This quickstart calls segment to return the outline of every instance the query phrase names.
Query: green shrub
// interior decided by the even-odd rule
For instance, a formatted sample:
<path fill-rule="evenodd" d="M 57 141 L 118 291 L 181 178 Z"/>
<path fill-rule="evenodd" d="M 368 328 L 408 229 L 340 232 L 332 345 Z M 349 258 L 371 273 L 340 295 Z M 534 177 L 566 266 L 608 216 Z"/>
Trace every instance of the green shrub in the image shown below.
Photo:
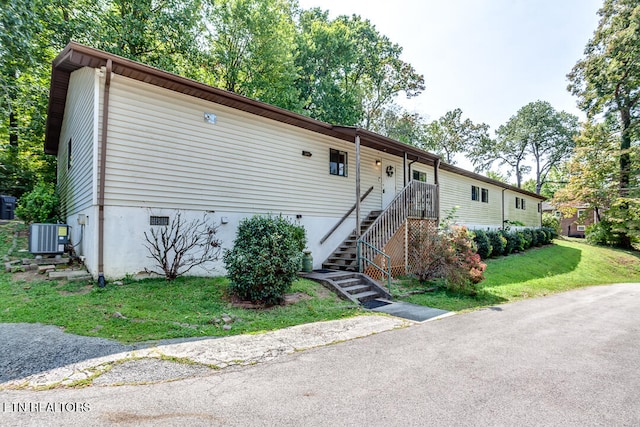
<path fill-rule="evenodd" d="M 600 222 L 587 226 L 585 234 L 587 242 L 592 245 L 611 246 L 619 246 L 621 241 L 619 234 L 612 231 L 612 224 L 607 220 L 603 220 Z"/>
<path fill-rule="evenodd" d="M 490 241 L 492 248 L 491 256 L 498 256 L 505 255 L 505 250 L 507 245 L 507 241 L 505 237 L 498 231 L 488 231 L 486 234 Z"/>
<path fill-rule="evenodd" d="M 233 249 L 226 251 L 223 258 L 230 283 L 230 291 L 241 299 L 268 304 L 278 304 L 282 302 L 285 294 L 297 278 L 297 273 L 300 268 L 303 250 L 306 244 L 305 231 L 303 227 L 293 223 L 282 216 L 255 216 L 242 220 L 239 226 Z"/>
<path fill-rule="evenodd" d="M 534 230 L 536 241 L 535 245 L 537 246 L 541 246 L 547 243 L 547 238 L 546 234 L 544 230 L 540 228 Z"/>
<path fill-rule="evenodd" d="M 557 234 L 560 229 L 560 220 L 554 215 L 550 213 L 543 213 L 542 218 L 542 223 L 543 229 L 550 229 L 554 230 Z"/>
<path fill-rule="evenodd" d="M 59 221 L 58 205 L 59 201 L 55 189 L 55 184 L 40 182 L 29 192 L 23 195 L 18 202 L 15 211 L 16 216 L 17 216 L 28 224 L 33 223 L 55 223 Z"/>
<path fill-rule="evenodd" d="M 474 233 L 474 241 L 476 245 L 477 249 L 477 253 L 479 254 L 482 259 L 487 259 L 491 254 L 493 249 L 490 241 L 486 233 L 482 230 L 474 230 L 473 235 Z"/>
<path fill-rule="evenodd" d="M 502 230 L 501 233 L 502 236 L 506 241 L 505 249 L 504 250 L 503 255 L 508 255 L 516 251 L 517 249 L 517 244 L 518 244 L 515 233 L 514 233 L 510 231 Z"/>
<path fill-rule="evenodd" d="M 446 223 L 440 226 L 436 233 L 425 228 L 418 233 L 410 240 L 410 270 L 422 283 L 438 281 L 439 285 L 453 292 L 473 295 L 477 293 L 477 284 L 484 279 L 483 273 L 486 267 L 477 253 L 477 249 L 471 233 L 464 227 L 450 225 Z"/>
<path fill-rule="evenodd" d="M 527 228 L 520 231 L 520 233 L 524 240 L 523 250 L 526 250 L 533 246 L 534 242 L 534 238 L 533 235 L 532 230 Z"/>

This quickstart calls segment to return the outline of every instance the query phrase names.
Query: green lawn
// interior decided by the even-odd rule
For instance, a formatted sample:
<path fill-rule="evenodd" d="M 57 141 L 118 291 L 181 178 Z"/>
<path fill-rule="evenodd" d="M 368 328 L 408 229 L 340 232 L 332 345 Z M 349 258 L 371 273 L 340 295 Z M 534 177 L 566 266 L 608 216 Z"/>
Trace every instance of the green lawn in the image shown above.
<path fill-rule="evenodd" d="M 481 284 L 481 289 L 477 296 L 454 295 L 444 291 L 439 291 L 402 297 L 401 300 L 448 310 L 457 311 L 472 309 L 533 297 L 537 297 L 586 286 L 627 282 L 640 282 L 640 253 L 607 248 L 591 246 L 582 241 L 572 240 L 555 240 L 553 245 L 532 249 L 524 253 L 488 260 L 485 275 L 486 279 Z M 399 283 L 393 293 L 399 294 L 421 288 L 417 281 L 405 280 Z"/>

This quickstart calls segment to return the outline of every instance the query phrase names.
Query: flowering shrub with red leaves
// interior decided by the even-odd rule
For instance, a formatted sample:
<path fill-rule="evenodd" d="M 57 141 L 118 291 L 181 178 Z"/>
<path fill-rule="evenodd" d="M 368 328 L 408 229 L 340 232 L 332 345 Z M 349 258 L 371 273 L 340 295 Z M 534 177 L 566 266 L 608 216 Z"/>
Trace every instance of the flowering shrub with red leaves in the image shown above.
<path fill-rule="evenodd" d="M 442 279 L 445 287 L 456 292 L 473 294 L 477 293 L 477 284 L 484 280 L 483 274 L 486 267 L 477 252 L 472 233 L 462 226 L 452 226 L 445 224 L 435 232 L 424 229 L 414 234 L 410 244 L 410 266 L 413 274 L 417 276 L 420 281 L 425 282 L 436 279 Z"/>

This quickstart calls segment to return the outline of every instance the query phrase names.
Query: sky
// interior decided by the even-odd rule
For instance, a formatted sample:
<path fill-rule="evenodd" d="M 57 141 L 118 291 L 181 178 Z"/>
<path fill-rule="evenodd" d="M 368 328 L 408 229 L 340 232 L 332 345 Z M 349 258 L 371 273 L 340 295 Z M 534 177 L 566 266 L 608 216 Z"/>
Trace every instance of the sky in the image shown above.
<path fill-rule="evenodd" d="M 412 112 L 418 112 L 429 121 L 437 119 L 455 108 L 462 109 L 464 119 L 470 118 L 474 123 L 487 123 L 491 128 L 491 134 L 525 105 L 538 100 L 547 101 L 558 111 L 566 111 L 584 119 L 584 115 L 576 106 L 576 99 L 566 89 L 568 82 L 566 76 L 580 58 L 598 23 L 597 12 L 604 0 L 333 0 L 298 0 L 302 8 L 318 7 L 329 11 L 332 18 L 344 14 L 357 14 L 373 23 L 378 31 L 403 48 L 402 59 L 415 67 L 416 71 L 424 75 L 426 88 L 420 96 L 409 101 L 398 99 L 399 103 Z"/>

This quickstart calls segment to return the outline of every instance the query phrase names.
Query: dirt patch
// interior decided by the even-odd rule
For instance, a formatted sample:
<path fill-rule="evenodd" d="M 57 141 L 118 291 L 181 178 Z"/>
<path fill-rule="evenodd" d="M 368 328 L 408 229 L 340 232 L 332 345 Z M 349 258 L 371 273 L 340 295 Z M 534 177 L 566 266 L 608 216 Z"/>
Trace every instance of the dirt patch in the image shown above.
<path fill-rule="evenodd" d="M 77 290 L 73 291 L 71 291 L 59 290 L 58 292 L 61 296 L 65 296 L 82 295 L 90 293 L 94 286 L 92 285 L 86 285 L 81 288 Z"/>
<path fill-rule="evenodd" d="M 242 300 L 234 296 L 230 296 L 229 299 L 233 307 L 248 309 L 270 309 L 279 305 L 267 305 L 263 303 L 254 302 Z M 309 295 L 301 292 L 297 292 L 292 294 L 285 294 L 284 302 L 278 306 L 284 306 L 294 304 L 302 301 L 312 299 Z"/>

